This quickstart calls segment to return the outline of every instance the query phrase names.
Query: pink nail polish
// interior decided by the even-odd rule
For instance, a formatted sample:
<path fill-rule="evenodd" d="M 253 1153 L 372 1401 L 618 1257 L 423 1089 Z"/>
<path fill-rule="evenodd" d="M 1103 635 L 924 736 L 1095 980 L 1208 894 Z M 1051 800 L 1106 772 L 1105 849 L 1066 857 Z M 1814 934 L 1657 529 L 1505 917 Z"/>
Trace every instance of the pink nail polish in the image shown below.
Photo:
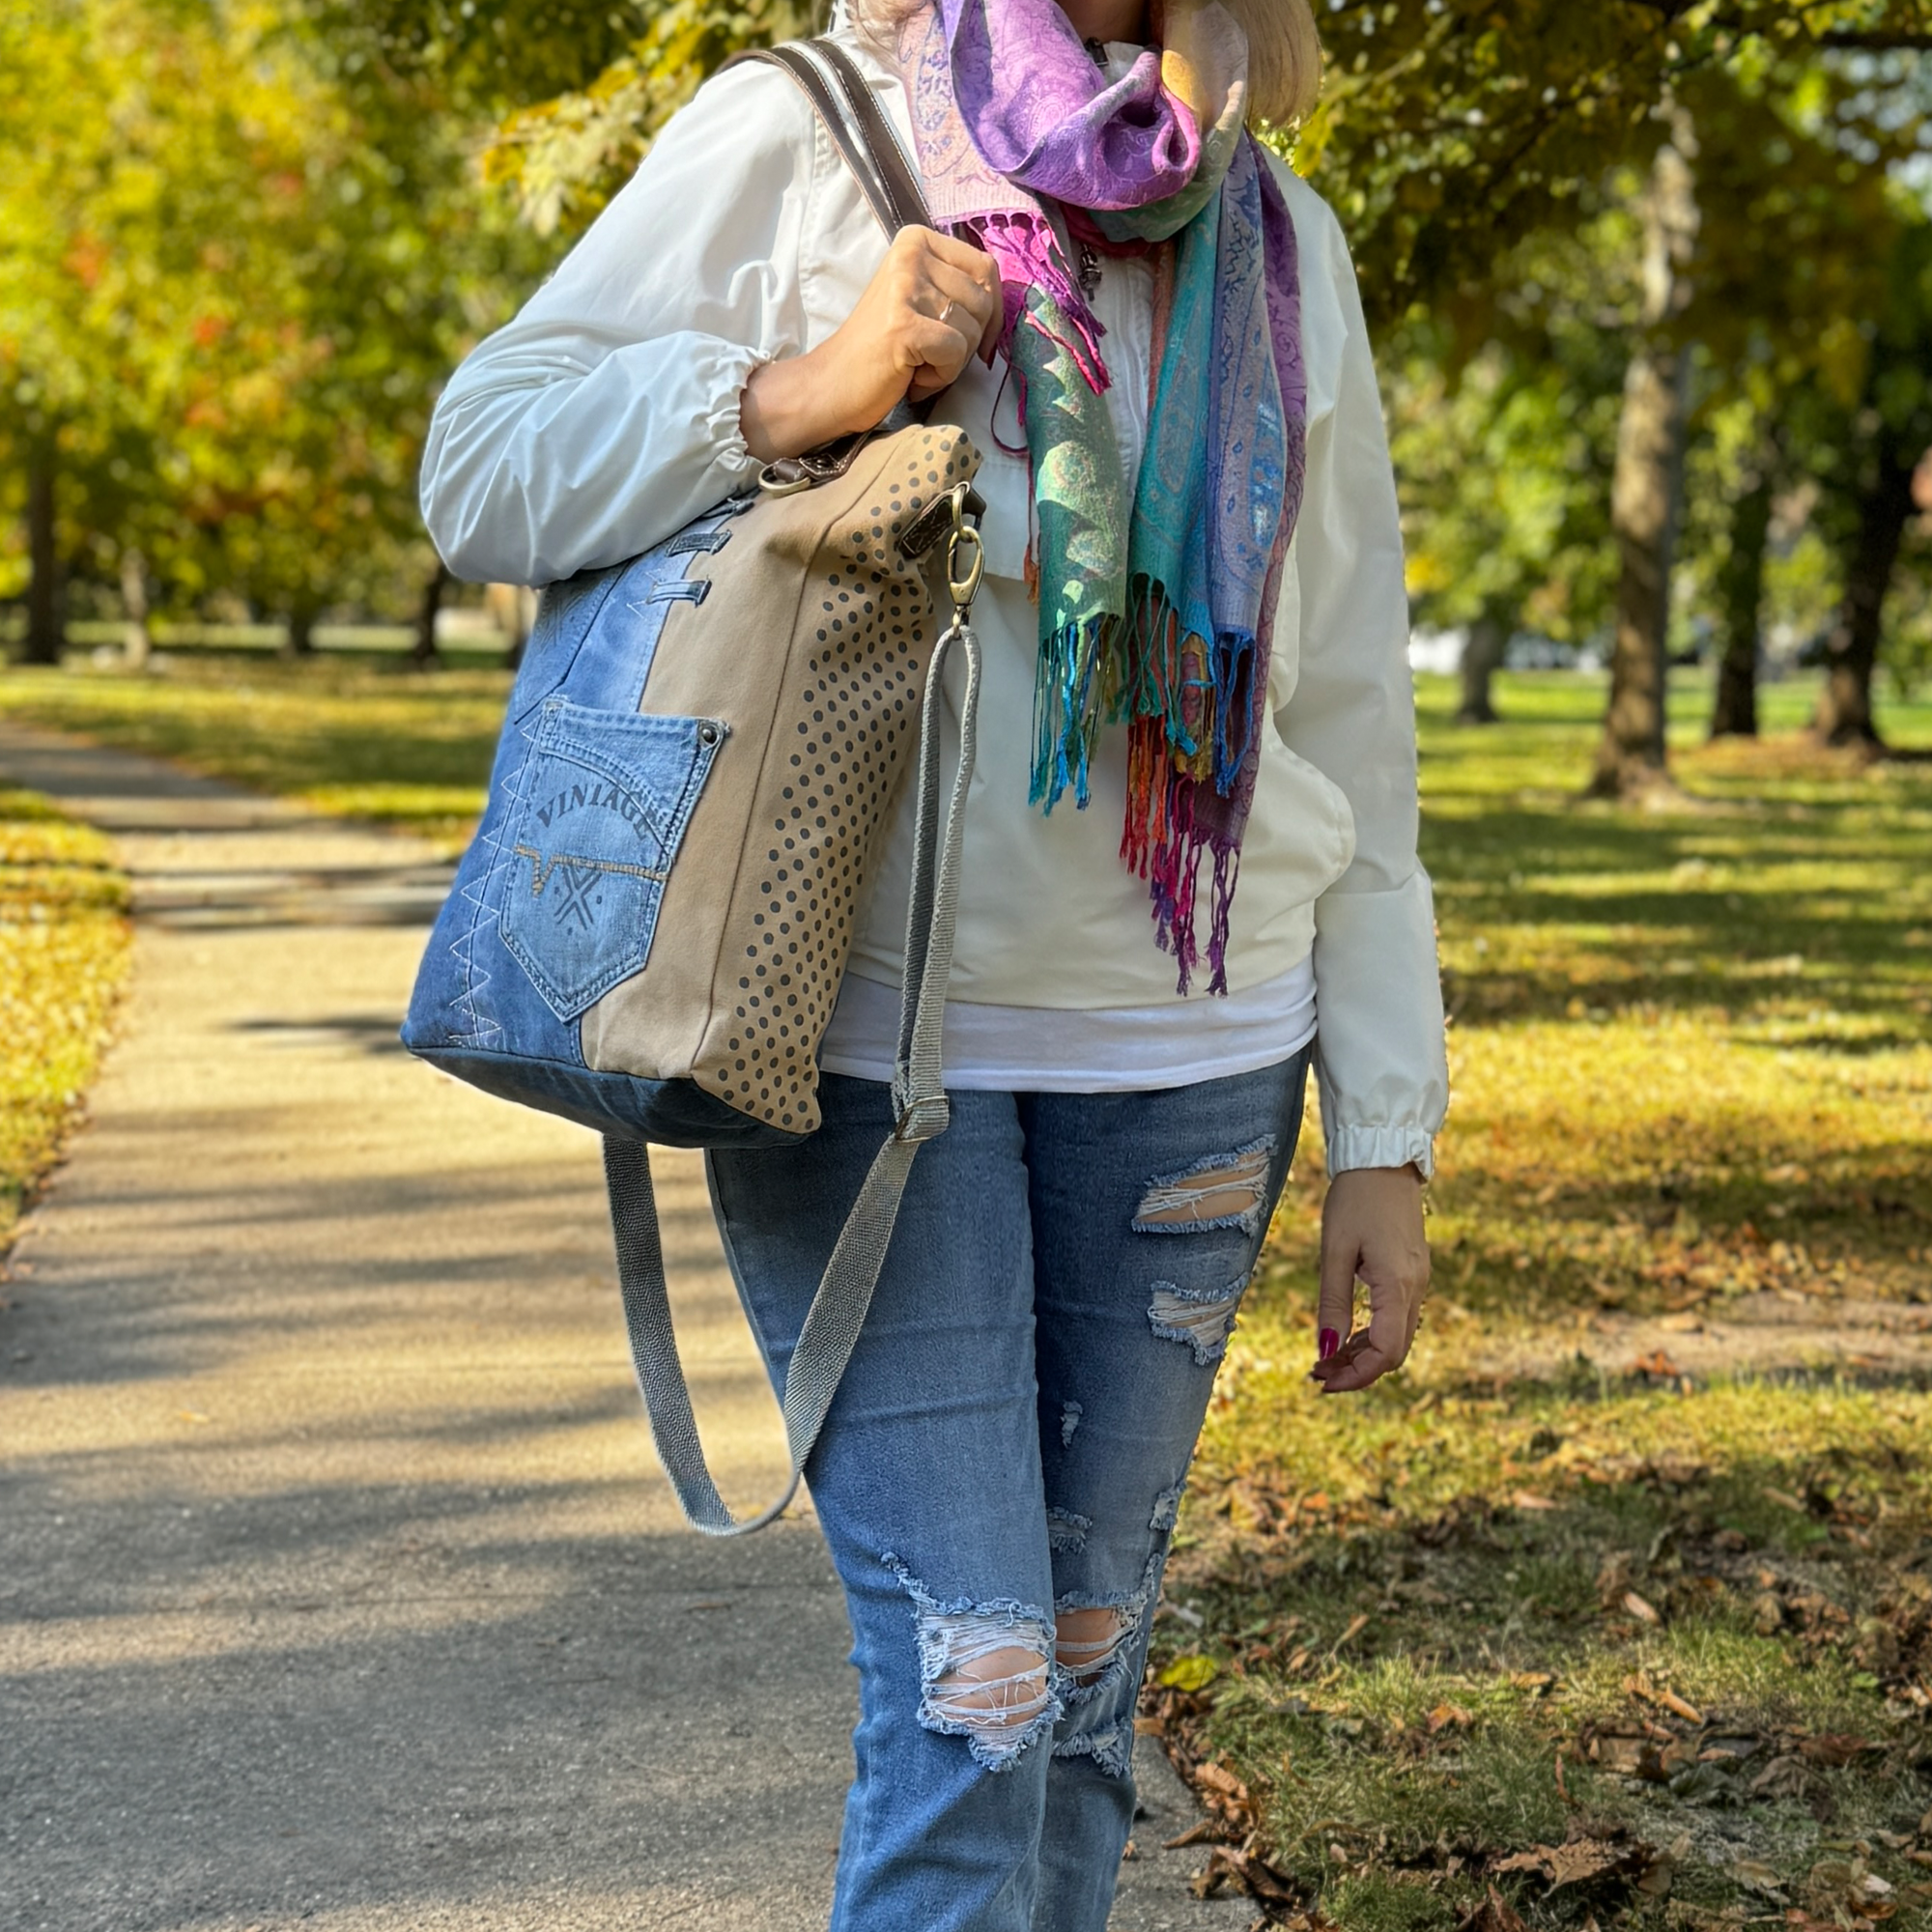
<path fill-rule="evenodd" d="M 1319 1344 L 1319 1359 L 1325 1361 L 1339 1352 L 1341 1346 L 1341 1339 L 1338 1332 L 1330 1328 L 1324 1328 L 1320 1331 Z"/>

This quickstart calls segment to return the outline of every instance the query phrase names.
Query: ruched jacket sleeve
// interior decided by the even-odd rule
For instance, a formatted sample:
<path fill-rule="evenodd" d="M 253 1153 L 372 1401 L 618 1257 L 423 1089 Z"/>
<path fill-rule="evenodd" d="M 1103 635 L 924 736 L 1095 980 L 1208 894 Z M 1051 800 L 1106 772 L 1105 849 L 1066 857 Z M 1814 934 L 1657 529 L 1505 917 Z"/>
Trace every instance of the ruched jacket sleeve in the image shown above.
<path fill-rule="evenodd" d="M 1339 880 L 1317 899 L 1314 957 L 1320 1013 L 1317 1063 L 1330 1172 L 1415 1163 L 1428 1174 L 1449 1094 L 1432 887 L 1417 856 L 1418 800 L 1413 695 L 1407 657 L 1409 627 L 1397 497 L 1375 368 L 1353 269 L 1339 226 L 1322 207 L 1321 237 L 1328 258 L 1322 279 L 1333 289 L 1345 333 L 1331 410 L 1311 425 L 1306 497 L 1295 537 L 1299 592 L 1299 680 L 1275 722 L 1290 749 L 1323 772 L 1347 797 L 1355 822 L 1353 859 Z"/>
<path fill-rule="evenodd" d="M 425 451 L 420 497 L 425 522 L 441 557 L 459 579 L 542 585 L 645 551 L 750 482 L 757 470 L 739 430 L 740 395 L 753 367 L 807 347 L 800 268 L 820 149 L 816 121 L 801 91 L 781 73 L 753 65 L 718 77 L 668 125 L 635 176 L 515 321 L 480 344 L 457 370 L 437 406 Z"/>

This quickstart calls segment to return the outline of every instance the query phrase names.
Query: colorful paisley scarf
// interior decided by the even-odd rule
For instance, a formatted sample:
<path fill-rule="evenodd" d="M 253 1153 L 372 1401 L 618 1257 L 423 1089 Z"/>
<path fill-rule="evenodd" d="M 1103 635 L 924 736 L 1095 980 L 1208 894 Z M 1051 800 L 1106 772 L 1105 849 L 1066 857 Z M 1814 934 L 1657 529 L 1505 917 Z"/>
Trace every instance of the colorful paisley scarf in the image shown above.
<path fill-rule="evenodd" d="M 1091 754 L 1101 725 L 1123 723 L 1129 731 L 1129 790 L 1122 858 L 1151 888 L 1157 943 L 1177 959 L 1182 994 L 1200 961 L 1196 906 L 1204 862 L 1212 855 L 1212 901 L 1207 947 L 1210 992 L 1225 992 L 1230 916 L 1260 753 L 1276 591 L 1303 493 L 1306 408 L 1294 232 L 1283 197 L 1253 137 L 1245 131 L 1246 42 L 1235 20 L 1215 0 L 1170 0 L 1156 14 L 1163 42 L 1110 83 L 1055 0 L 938 0 L 901 27 L 898 52 L 934 222 L 988 249 L 1007 282 L 1003 350 L 1014 377 L 1033 478 L 1039 636 L 1032 800 L 1049 810 L 1068 790 L 1087 804 Z M 1098 325 L 1073 265 L 1080 248 L 1152 255 L 1155 291 L 1153 382 L 1145 452 L 1130 493 L 1103 394 L 1109 381 Z"/>

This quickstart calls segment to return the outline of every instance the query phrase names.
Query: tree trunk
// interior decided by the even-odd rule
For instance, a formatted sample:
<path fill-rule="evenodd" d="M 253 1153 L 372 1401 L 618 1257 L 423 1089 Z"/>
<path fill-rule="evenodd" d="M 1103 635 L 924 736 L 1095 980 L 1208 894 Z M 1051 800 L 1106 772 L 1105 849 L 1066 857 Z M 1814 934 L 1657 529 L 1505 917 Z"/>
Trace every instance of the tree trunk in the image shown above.
<path fill-rule="evenodd" d="M 1683 274 L 1694 245 L 1699 219 L 1689 156 L 1695 148 L 1683 116 L 1675 142 L 1660 150 L 1645 205 L 1643 336 L 1628 369 L 1612 486 L 1612 522 L 1621 558 L 1610 692 L 1591 792 L 1600 796 L 1628 798 L 1666 781 L 1665 709 L 1671 584 L 1683 493 L 1684 435 L 1689 371 L 1689 355 L 1674 342 L 1669 325 L 1688 302 L 1690 291 Z"/>
<path fill-rule="evenodd" d="M 51 443 L 35 442 L 29 451 L 28 506 L 30 575 L 23 660 L 28 664 L 58 666 L 64 645 L 64 594 L 57 549 L 56 517 L 56 472 Z"/>
<path fill-rule="evenodd" d="M 415 636 L 412 650 L 412 662 L 420 667 L 431 667 L 440 663 L 440 657 L 437 638 L 437 621 L 445 588 L 450 580 L 447 566 L 439 561 L 436 570 L 425 585 L 418 612 Z"/>
<path fill-rule="evenodd" d="M 315 650 L 313 636 L 318 611 L 305 602 L 292 606 L 285 618 L 286 638 L 282 653 L 285 657 L 305 658 L 313 655 Z"/>
<path fill-rule="evenodd" d="M 1882 743 L 1872 716 L 1872 682 L 1881 639 L 1883 610 L 1907 525 L 1914 510 L 1915 461 L 1906 459 L 1891 435 L 1882 437 L 1872 486 L 1862 500 L 1858 537 L 1849 562 L 1844 600 L 1826 648 L 1827 675 L 1814 724 L 1816 733 L 1827 745 L 1879 747 Z"/>
<path fill-rule="evenodd" d="M 1492 677 L 1501 668 L 1509 638 L 1509 629 L 1497 615 L 1487 611 L 1470 624 L 1461 666 L 1462 698 L 1455 722 L 1461 724 L 1485 724 L 1496 723 L 1499 718 L 1493 704 L 1492 690 Z"/>
<path fill-rule="evenodd" d="M 1712 738 L 1729 735 L 1754 737 L 1758 734 L 1757 679 L 1764 576 L 1775 492 L 1775 474 L 1769 463 L 1733 506 L 1730 552 L 1717 584 L 1723 627 L 1723 641 L 1711 730 Z"/>
<path fill-rule="evenodd" d="M 129 546 L 123 546 L 120 559 L 120 583 L 124 619 L 123 653 L 125 662 L 130 669 L 145 670 L 150 664 L 153 648 L 149 618 L 149 601 L 146 563 L 141 552 Z"/>

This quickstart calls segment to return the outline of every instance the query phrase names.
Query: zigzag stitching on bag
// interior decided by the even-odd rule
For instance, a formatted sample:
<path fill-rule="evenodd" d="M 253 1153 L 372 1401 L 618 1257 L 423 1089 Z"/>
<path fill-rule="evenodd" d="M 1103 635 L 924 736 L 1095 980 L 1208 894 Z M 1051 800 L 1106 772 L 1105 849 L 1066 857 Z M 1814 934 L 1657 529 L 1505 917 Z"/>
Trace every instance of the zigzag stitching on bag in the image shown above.
<path fill-rule="evenodd" d="M 467 1018 L 468 1030 L 451 1034 L 457 1043 L 480 1047 L 491 1046 L 504 1035 L 501 1022 L 479 1013 L 476 1002 L 495 977 L 487 968 L 480 968 L 473 952 L 486 922 L 496 923 L 499 916 L 487 905 L 484 895 L 503 848 L 503 836 L 494 829 L 478 834 L 489 852 L 488 862 L 478 870 L 472 883 L 465 887 L 461 895 L 475 908 L 475 917 L 448 949 L 462 975 L 463 991 L 455 1004 L 459 1020 Z M 502 811 L 496 816 L 497 824 L 508 826 L 524 799 L 524 787 L 533 760 L 526 755 L 505 791 Z M 526 727 L 519 726 L 519 733 L 528 745 L 534 734 Z"/>

